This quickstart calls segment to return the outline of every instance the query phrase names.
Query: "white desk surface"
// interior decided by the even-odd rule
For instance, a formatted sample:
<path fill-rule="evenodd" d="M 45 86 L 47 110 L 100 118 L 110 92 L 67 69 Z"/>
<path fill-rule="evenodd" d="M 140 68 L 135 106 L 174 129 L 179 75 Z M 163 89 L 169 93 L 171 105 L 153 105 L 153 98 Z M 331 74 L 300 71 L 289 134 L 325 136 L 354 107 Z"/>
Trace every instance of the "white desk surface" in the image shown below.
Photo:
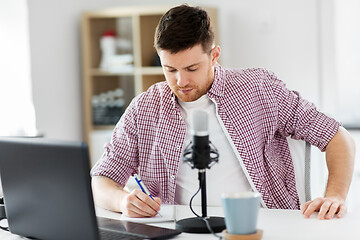
<path fill-rule="evenodd" d="M 356 240 L 360 239 L 360 224 L 359 211 L 348 212 L 345 217 L 341 219 L 325 220 L 321 221 L 317 219 L 315 213 L 310 219 L 305 219 L 299 211 L 289 210 L 276 210 L 260 209 L 258 221 L 258 227 L 264 231 L 262 239 L 265 240 L 299 240 L 319 239 L 334 240 Z M 183 233 L 173 238 L 174 239 L 217 239 L 210 234 L 195 234 Z M 193 216 L 188 206 L 176 206 L 175 215 L 177 220 Z M 0 230 L 0 240 L 13 240 L 26 239 L 2 230 Z M 97 215 L 112 218 L 120 218 L 121 215 L 97 208 Z M 218 207 L 208 207 L 208 216 L 223 216 L 222 208 Z M 166 222 L 164 223 L 152 223 L 151 225 L 171 228 L 175 228 L 175 222 Z M 201 214 L 200 208 L 194 210 Z"/>

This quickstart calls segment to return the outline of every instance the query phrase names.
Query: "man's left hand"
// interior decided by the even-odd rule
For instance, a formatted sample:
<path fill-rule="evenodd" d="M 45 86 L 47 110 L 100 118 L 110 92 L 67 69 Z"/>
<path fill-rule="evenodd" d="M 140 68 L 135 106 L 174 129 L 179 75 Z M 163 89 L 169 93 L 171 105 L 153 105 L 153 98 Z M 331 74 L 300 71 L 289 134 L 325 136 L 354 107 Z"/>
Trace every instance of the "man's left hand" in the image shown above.
<path fill-rule="evenodd" d="M 306 218 L 308 218 L 315 212 L 319 212 L 318 215 L 318 219 L 322 220 L 325 219 L 331 219 L 336 215 L 337 219 L 343 217 L 346 213 L 347 209 L 345 205 L 345 201 L 342 199 L 338 197 L 320 197 L 302 204 L 300 208 L 303 214 Z"/>

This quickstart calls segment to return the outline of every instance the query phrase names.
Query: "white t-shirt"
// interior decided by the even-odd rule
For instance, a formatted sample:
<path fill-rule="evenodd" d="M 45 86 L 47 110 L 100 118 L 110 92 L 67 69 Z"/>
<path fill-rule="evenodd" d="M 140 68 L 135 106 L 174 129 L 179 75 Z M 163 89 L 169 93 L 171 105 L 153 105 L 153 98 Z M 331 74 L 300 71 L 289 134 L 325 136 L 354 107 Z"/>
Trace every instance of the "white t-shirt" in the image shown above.
<path fill-rule="evenodd" d="M 207 206 L 221 206 L 221 194 L 225 192 L 252 191 L 251 187 L 240 164 L 241 159 L 238 158 L 233 149 L 230 143 L 231 139 L 226 136 L 227 134 L 226 130 L 217 114 L 215 105 L 206 94 L 194 102 L 183 102 L 179 100 L 182 115 L 186 122 L 187 132 L 183 149 L 189 144 L 192 139 L 192 135 L 190 134 L 191 124 L 191 115 L 192 111 L 199 109 L 207 111 L 209 118 L 209 139 L 219 152 L 219 162 L 206 171 L 206 180 L 207 202 Z M 181 161 L 179 165 L 179 169 L 176 180 L 176 191 L 175 200 L 177 204 L 183 204 L 188 205 L 192 196 L 193 196 L 199 187 L 198 173 L 198 169 L 193 169 L 187 164 Z M 193 205 L 201 205 L 201 193 L 199 192 L 193 201 Z"/>

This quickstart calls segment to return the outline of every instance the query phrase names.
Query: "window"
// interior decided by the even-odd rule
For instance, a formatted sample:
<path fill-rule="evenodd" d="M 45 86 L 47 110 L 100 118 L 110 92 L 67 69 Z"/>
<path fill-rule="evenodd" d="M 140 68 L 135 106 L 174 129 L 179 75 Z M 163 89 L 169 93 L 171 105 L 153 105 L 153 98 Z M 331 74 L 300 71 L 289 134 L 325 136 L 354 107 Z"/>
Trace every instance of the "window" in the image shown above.
<path fill-rule="evenodd" d="M 28 17 L 27 0 L 1 0 L 0 3 L 0 68 L 0 136 L 29 136 L 36 135 L 35 113 L 32 101 L 31 76 L 30 67 L 30 59 Z"/>

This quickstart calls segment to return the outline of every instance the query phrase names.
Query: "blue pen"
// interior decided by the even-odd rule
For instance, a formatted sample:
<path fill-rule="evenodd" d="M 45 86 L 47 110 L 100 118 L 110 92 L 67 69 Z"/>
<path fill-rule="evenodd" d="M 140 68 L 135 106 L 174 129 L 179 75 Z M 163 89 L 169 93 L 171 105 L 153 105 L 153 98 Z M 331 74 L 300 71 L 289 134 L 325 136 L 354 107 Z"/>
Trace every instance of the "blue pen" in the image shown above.
<path fill-rule="evenodd" d="M 155 201 L 151 194 L 145 185 L 137 174 L 134 174 L 134 177 L 137 183 L 143 192 L 148 195 L 151 199 Z M 160 216 L 162 215 L 158 212 L 158 213 Z"/>

